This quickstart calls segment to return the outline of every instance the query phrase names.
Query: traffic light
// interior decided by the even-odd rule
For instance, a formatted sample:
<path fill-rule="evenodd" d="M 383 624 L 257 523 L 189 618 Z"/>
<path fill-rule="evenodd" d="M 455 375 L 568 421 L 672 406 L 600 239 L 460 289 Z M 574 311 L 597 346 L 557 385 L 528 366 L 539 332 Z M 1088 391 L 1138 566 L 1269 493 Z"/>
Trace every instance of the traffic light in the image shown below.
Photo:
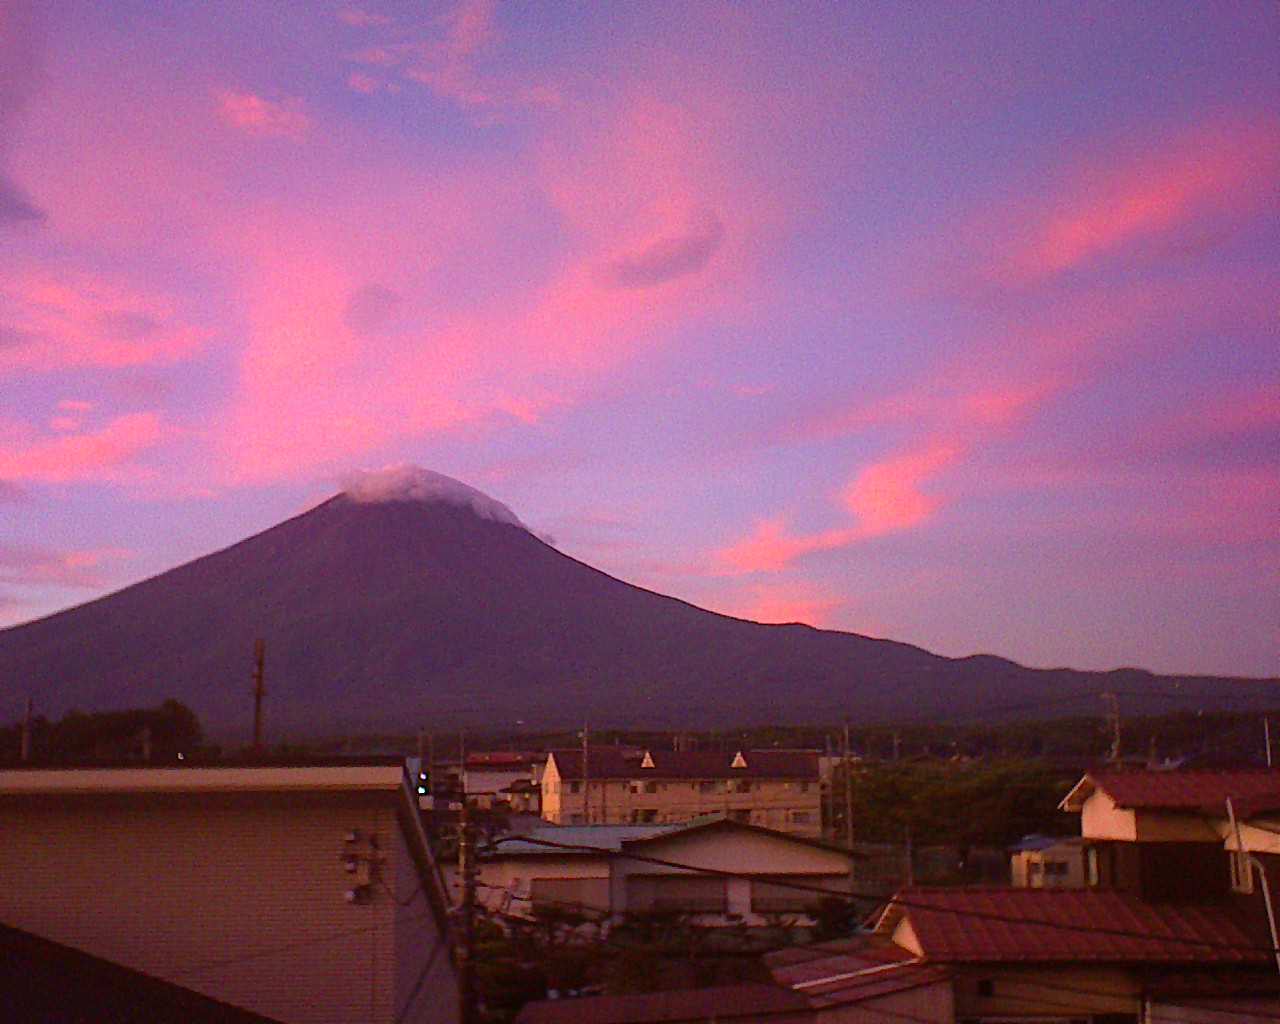
<path fill-rule="evenodd" d="M 430 776 L 428 770 L 420 768 L 417 774 L 417 794 L 424 797 L 430 793 Z"/>

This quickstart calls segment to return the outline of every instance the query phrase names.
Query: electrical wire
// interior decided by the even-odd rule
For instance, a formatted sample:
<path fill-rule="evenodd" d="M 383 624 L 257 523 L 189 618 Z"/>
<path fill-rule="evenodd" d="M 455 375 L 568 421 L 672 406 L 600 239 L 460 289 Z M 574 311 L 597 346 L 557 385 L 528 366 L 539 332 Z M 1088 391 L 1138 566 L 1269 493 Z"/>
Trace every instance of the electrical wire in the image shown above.
<path fill-rule="evenodd" d="M 1174 936 L 1161 936 L 1130 930 L 1093 925 L 1081 925 L 974 910 L 964 910 L 940 906 L 934 903 L 896 895 L 888 901 L 879 895 L 854 891 L 834 891 L 803 883 L 770 878 L 770 884 L 845 901 L 865 901 L 878 905 L 892 903 L 905 907 L 969 918 L 1040 927 L 1089 934 L 1160 941 L 1179 945 L 1238 952 L 1275 954 L 1280 951 L 1274 946 L 1227 943 L 1214 940 Z M 700 866 L 640 854 L 581 844 L 564 843 L 525 836 L 510 836 L 495 842 L 517 840 L 551 848 L 599 854 L 611 859 L 624 859 L 719 877 L 751 880 L 754 876 L 744 873 Z"/>
<path fill-rule="evenodd" d="M 1063 993 L 1075 996 L 1089 996 L 1101 999 L 1126 999 L 1126 993 L 1109 990 L 1092 988 L 1078 984 L 1068 986 L 1056 984 L 1038 977 L 1025 983 L 1031 988 Z M 1085 1012 L 1078 1002 L 1070 1003 L 1055 1000 L 1047 996 L 1015 995 L 1002 992 L 995 998 L 1061 1008 L 1077 1013 Z M 609 937 L 599 936 L 594 939 L 570 944 L 582 948 L 597 948 L 601 945 L 609 946 L 624 952 L 632 952 L 651 947 L 639 946 L 621 942 Z M 490 909 L 484 909 L 485 913 L 524 927 L 537 926 L 536 920 Z M 541 900 L 537 902 L 576 909 L 600 912 L 586 904 L 575 901 L 553 900 Z M 875 1012 L 912 1021 L 924 1021 L 925 1019 L 876 1005 Z M 500 886 L 477 883 L 485 888 L 507 892 Z M 756 950 L 742 955 L 758 956 L 770 950 Z M 1229 1014 L 1248 1016 L 1245 1011 L 1222 1011 Z M 515 899 L 532 902 L 532 898 L 512 894 Z M 711 952 L 710 956 L 724 956 L 722 952 Z M 787 945 L 772 947 L 776 949 L 793 948 Z M 676 950 L 684 955 L 689 955 L 687 950 Z M 784 983 L 778 982 L 783 987 L 790 987 Z"/>

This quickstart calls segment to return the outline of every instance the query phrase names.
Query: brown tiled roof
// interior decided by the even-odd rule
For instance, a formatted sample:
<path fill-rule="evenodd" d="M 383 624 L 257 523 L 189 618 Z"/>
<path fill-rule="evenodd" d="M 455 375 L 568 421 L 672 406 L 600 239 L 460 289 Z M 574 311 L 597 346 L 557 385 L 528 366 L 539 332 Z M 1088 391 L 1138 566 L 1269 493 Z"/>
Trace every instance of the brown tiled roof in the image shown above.
<path fill-rule="evenodd" d="M 807 999 L 787 988 L 761 983 L 744 984 L 619 996 L 605 996 L 540 1001 L 526 1004 L 516 1019 L 516 1024 L 678 1024 L 684 1022 L 768 1020 L 777 1024 L 809 1024 L 814 1018 Z"/>
<path fill-rule="evenodd" d="M 1225 802 L 1230 797 L 1234 804 L 1244 804 L 1251 814 L 1280 807 L 1280 771 L 1270 770 L 1238 771 L 1145 771 L 1088 773 L 1073 793 L 1090 784 L 1110 796 L 1119 807 L 1130 809 L 1161 810 L 1225 814 Z M 1064 807 L 1072 800 L 1070 796 L 1064 802 Z"/>
<path fill-rule="evenodd" d="M 1147 902 L 1132 894 L 1112 890 L 993 888 L 911 889 L 899 893 L 881 918 L 879 929 L 886 932 L 899 917 L 906 916 L 927 960 L 938 962 L 1052 962 L 1075 961 L 1114 963 L 1264 963 L 1271 959 L 1267 937 L 1254 929 L 1232 903 L 1179 904 Z"/>
<path fill-rule="evenodd" d="M 761 751 L 747 750 L 741 751 L 746 767 L 731 768 L 736 752 L 650 750 L 653 768 L 641 768 L 643 752 L 637 755 L 617 748 L 602 747 L 589 750 L 589 774 L 592 779 L 701 779 L 762 778 L 816 781 L 818 777 L 818 756 L 816 752 L 767 750 Z M 582 751 L 576 749 L 552 750 L 561 778 L 575 781 L 582 778 Z"/>

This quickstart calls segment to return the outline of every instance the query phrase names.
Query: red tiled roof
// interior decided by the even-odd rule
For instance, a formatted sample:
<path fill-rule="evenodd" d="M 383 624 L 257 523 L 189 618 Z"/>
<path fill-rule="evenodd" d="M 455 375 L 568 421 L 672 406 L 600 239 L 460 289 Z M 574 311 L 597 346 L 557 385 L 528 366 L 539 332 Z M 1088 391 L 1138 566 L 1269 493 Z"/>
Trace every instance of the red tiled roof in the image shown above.
<path fill-rule="evenodd" d="M 589 774 L 592 779 L 694 779 L 767 778 L 818 781 L 818 756 L 816 752 L 763 750 L 742 750 L 745 767 L 731 768 L 736 752 L 650 750 L 653 768 L 641 768 L 643 752 L 636 754 L 616 748 L 600 747 L 589 750 Z M 552 750 L 561 779 L 575 780 L 583 778 L 581 749 Z"/>
<path fill-rule="evenodd" d="M 762 983 L 745 983 L 704 989 L 678 990 L 642 994 L 539 1001 L 526 1004 L 516 1019 L 517 1024 L 676 1024 L 684 1022 L 767 1020 L 776 1024 L 806 1024 L 814 1019 L 808 1001 L 802 996 L 786 988 Z"/>
<path fill-rule="evenodd" d="M 908 951 L 883 941 L 860 939 L 811 947 L 796 947 L 765 956 L 765 961 L 776 981 L 803 993 L 817 1009 L 868 1001 L 924 985 L 944 982 L 950 980 L 950 970 L 936 965 L 923 963 Z"/>
<path fill-rule="evenodd" d="M 1280 771 L 1270 770 L 1245 771 L 1145 771 L 1089 773 L 1082 782 L 1091 784 L 1111 797 L 1119 807 L 1131 809 L 1165 810 L 1225 814 L 1225 802 L 1230 797 L 1234 804 L 1245 802 L 1253 813 L 1280 807 Z"/>
<path fill-rule="evenodd" d="M 881 920 L 880 929 L 886 931 L 900 916 L 906 916 L 927 959 L 936 962 L 1049 962 L 1076 961 L 1119 963 L 1267 963 L 1271 958 L 1267 936 L 1257 933 L 1232 903 L 1185 904 L 1149 903 L 1130 893 L 1092 889 L 958 888 L 905 890 L 894 898 Z"/>

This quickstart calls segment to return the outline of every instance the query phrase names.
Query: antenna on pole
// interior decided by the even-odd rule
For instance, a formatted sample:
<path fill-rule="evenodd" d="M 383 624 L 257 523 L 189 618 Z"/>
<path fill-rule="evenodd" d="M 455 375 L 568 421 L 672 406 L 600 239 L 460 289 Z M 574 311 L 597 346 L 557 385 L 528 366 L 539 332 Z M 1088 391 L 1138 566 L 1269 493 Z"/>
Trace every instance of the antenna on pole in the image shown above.
<path fill-rule="evenodd" d="M 1121 755 L 1121 719 L 1118 698 L 1113 692 L 1106 692 L 1100 695 L 1108 710 L 1106 717 L 1108 729 L 1112 737 L 1111 746 L 1108 755 L 1108 760 L 1112 763 L 1119 763 Z"/>
<path fill-rule="evenodd" d="M 254 643 L 254 668 L 253 672 L 254 698 L 253 749 L 255 753 L 262 753 L 262 701 L 265 693 L 264 682 L 265 650 L 265 640 L 259 637 Z"/>

